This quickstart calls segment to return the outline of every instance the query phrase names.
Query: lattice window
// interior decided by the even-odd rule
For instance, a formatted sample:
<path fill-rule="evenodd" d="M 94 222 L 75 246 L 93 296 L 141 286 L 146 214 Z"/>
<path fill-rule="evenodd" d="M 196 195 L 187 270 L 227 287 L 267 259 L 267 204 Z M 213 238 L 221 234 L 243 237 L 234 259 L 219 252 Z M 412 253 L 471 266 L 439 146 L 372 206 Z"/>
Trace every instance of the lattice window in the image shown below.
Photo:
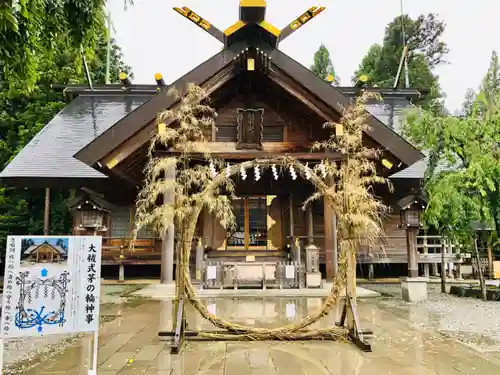
<path fill-rule="evenodd" d="M 97 227 L 102 226 L 103 219 L 103 215 L 101 211 L 95 210 L 82 210 L 82 225 L 85 227 Z"/>
<path fill-rule="evenodd" d="M 283 126 L 264 126 L 263 129 L 263 141 L 266 142 L 283 142 L 284 140 L 284 130 Z"/>
<path fill-rule="evenodd" d="M 237 140 L 237 127 L 235 126 L 218 126 L 217 128 L 216 137 L 216 141 L 219 142 L 236 142 Z"/>
<path fill-rule="evenodd" d="M 116 210 L 111 213 L 111 237 L 119 237 L 123 238 L 131 236 L 130 229 L 130 207 L 126 206 L 127 207 L 120 207 Z"/>

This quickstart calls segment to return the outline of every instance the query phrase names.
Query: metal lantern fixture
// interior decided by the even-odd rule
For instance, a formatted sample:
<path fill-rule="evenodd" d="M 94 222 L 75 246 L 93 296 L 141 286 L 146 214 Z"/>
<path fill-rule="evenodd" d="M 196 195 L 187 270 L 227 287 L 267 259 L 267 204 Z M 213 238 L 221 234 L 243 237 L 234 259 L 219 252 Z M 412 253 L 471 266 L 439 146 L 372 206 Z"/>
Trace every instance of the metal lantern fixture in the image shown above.
<path fill-rule="evenodd" d="M 78 206 L 78 209 L 81 213 L 81 227 L 86 228 L 94 228 L 97 230 L 106 230 L 103 225 L 104 219 L 104 211 L 91 203 L 92 202 L 86 201 L 85 204 Z"/>
<path fill-rule="evenodd" d="M 412 194 L 400 200 L 397 204 L 400 209 L 401 223 L 401 228 L 420 228 L 422 225 L 422 213 L 425 208 L 425 201 L 422 197 Z"/>
<path fill-rule="evenodd" d="M 421 206 L 420 206 L 416 204 L 412 204 L 411 206 L 401 210 L 401 223 L 402 227 L 413 228 L 417 228 L 421 226 Z"/>

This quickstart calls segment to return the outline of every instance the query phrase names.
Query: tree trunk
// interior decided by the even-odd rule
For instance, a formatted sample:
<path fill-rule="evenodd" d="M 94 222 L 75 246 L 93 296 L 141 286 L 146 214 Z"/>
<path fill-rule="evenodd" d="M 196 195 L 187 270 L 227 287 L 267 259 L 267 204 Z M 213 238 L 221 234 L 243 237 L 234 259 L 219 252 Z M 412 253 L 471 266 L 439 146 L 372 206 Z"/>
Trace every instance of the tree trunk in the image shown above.
<path fill-rule="evenodd" d="M 487 300 L 487 296 L 485 284 L 483 275 L 480 263 L 480 259 L 477 242 L 477 236 L 474 240 L 475 253 L 478 267 L 478 272 L 482 294 L 483 300 L 485 301 Z"/>
<path fill-rule="evenodd" d="M 44 225 L 43 229 L 46 236 L 50 234 L 50 188 L 46 188 L 45 191 L 45 196 L 44 217 Z"/>
<path fill-rule="evenodd" d="M 446 293 L 446 273 L 445 254 L 445 241 L 443 237 L 441 247 L 441 291 L 442 293 Z"/>

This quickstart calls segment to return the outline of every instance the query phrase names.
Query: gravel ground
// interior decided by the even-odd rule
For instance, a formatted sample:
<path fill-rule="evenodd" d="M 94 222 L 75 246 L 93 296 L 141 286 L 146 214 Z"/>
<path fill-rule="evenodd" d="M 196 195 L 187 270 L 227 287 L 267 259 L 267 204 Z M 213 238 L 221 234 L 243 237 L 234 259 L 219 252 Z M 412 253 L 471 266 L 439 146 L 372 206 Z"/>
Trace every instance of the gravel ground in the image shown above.
<path fill-rule="evenodd" d="M 469 298 L 463 298 L 441 293 L 439 284 L 428 284 L 428 300 L 416 303 L 408 303 L 403 301 L 401 297 L 401 289 L 399 284 L 367 284 L 362 286 L 378 292 L 384 296 L 377 301 L 382 307 L 390 309 L 397 315 L 410 320 L 422 329 L 434 330 L 442 334 L 455 339 L 477 350 L 484 352 L 500 351 L 500 302 L 486 301 Z"/>
<path fill-rule="evenodd" d="M 67 334 L 63 335 L 50 335 L 39 337 L 30 337 L 4 340 L 4 356 L 5 374 L 21 374 L 35 363 L 42 361 L 58 353 L 74 343 L 82 337 L 82 334 Z M 106 285 L 101 287 L 101 307 L 100 312 L 102 324 L 110 319 L 106 314 L 106 305 L 125 303 L 130 299 L 127 295 L 141 287 L 140 285 Z"/>

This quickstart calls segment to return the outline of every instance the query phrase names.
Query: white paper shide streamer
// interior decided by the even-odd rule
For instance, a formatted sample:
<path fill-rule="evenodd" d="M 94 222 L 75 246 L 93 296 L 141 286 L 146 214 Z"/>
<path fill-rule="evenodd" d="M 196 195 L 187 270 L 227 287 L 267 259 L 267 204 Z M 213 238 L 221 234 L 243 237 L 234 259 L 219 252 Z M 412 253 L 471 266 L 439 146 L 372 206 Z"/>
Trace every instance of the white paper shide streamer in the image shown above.
<path fill-rule="evenodd" d="M 277 169 L 275 164 L 273 164 L 271 168 L 272 170 L 273 176 L 275 180 L 278 180 L 278 174 Z"/>
<path fill-rule="evenodd" d="M 243 165 L 241 165 L 240 170 L 241 177 L 244 181 L 245 179 L 246 181 L 247 175 L 245 168 L 244 169 Z"/>
<path fill-rule="evenodd" d="M 294 170 L 293 165 L 290 165 L 289 169 L 290 173 L 291 176 L 293 180 L 296 180 L 297 176 L 295 169 Z"/>
<path fill-rule="evenodd" d="M 213 162 L 210 162 L 209 168 L 210 170 L 210 172 L 212 176 L 212 178 L 215 178 L 217 176 L 217 172 L 215 166 Z"/>
<path fill-rule="evenodd" d="M 258 166 L 255 166 L 254 169 L 254 175 L 255 181 L 259 181 L 261 178 L 260 170 Z"/>
<path fill-rule="evenodd" d="M 306 163 L 305 168 L 305 176 L 306 180 L 309 180 L 311 177 L 311 172 L 309 168 L 308 163 Z"/>

